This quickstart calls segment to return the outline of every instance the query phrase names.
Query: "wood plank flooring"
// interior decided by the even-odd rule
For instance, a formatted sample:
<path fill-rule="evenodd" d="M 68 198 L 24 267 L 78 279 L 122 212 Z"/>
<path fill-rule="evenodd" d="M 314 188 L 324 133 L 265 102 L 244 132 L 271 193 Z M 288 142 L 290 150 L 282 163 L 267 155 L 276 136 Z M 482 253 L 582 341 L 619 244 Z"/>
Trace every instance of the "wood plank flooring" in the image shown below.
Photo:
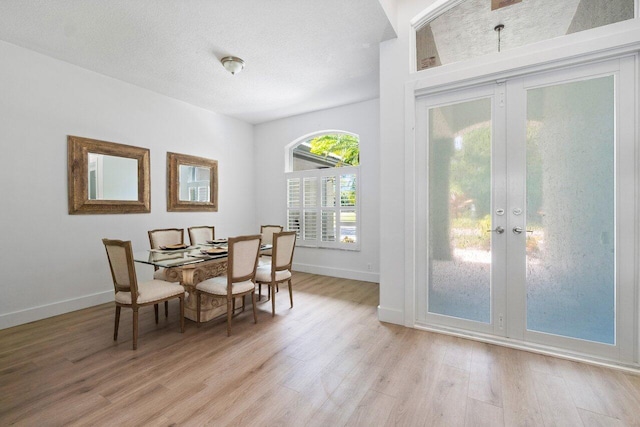
<path fill-rule="evenodd" d="M 271 317 L 271 304 L 264 299 L 258 303 L 258 325 L 253 324 L 250 308 L 233 319 L 231 338 L 226 337 L 224 320 L 210 322 L 197 329 L 193 322 L 187 321 L 185 334 L 179 334 L 177 302 L 171 303 L 169 316 L 155 325 L 152 307 L 141 312 L 138 351 L 131 350 L 131 310 L 123 310 L 118 343 L 112 341 L 114 310 L 112 303 L 0 331 L 0 425 L 48 426 L 55 425 L 199 426 L 203 425 L 300 426 L 640 426 L 640 376 L 477 342 L 382 323 L 377 320 L 378 288 L 375 284 L 301 273 L 294 273 L 294 309 L 290 309 L 286 290 L 277 294 L 275 318 Z"/>

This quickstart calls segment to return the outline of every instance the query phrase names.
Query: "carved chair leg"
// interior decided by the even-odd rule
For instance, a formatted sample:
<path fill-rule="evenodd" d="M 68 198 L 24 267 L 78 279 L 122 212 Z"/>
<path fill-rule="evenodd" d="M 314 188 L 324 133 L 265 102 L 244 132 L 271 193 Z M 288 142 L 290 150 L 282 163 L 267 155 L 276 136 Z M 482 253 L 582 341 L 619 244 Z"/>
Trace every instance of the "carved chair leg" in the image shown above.
<path fill-rule="evenodd" d="M 120 306 L 116 306 L 115 311 L 115 317 L 114 336 L 114 341 L 116 341 L 118 336 L 119 324 L 121 309 L 121 307 Z"/>
<path fill-rule="evenodd" d="M 275 315 L 275 295 L 276 293 L 275 288 L 275 284 L 271 283 L 273 284 L 270 284 L 271 292 L 272 310 L 272 317 L 276 316 Z"/>
<path fill-rule="evenodd" d="M 158 312 L 159 308 L 158 309 L 158 304 L 154 304 L 155 321 L 156 324 L 158 324 L 159 320 Z"/>
<path fill-rule="evenodd" d="M 236 301 L 234 297 L 230 298 L 232 299 L 227 298 L 227 336 L 230 336 L 231 332 L 231 325 L 233 309 L 233 305 L 234 305 L 232 301 Z"/>
<path fill-rule="evenodd" d="M 245 305 L 246 295 L 243 295 L 242 298 L 242 310 L 240 311 L 244 312 L 245 310 Z"/>
<path fill-rule="evenodd" d="M 258 295 L 258 299 L 261 299 L 261 285 L 263 284 L 259 283 L 258 284 L 258 291 L 259 289 Z"/>
<path fill-rule="evenodd" d="M 138 308 L 136 307 L 134 308 L 133 309 L 133 350 L 137 350 L 138 330 Z"/>
<path fill-rule="evenodd" d="M 252 299 L 252 304 L 254 320 L 254 323 L 257 324 L 257 314 L 256 303 L 256 299 L 255 290 L 251 293 Z"/>
<path fill-rule="evenodd" d="M 292 282 L 290 278 L 288 281 L 288 285 L 290 300 L 291 308 L 293 308 L 293 304 L 292 287 Z"/>
<path fill-rule="evenodd" d="M 165 307 L 165 317 L 168 317 L 168 308 L 169 304 L 168 301 L 165 301 L 164 305 Z"/>

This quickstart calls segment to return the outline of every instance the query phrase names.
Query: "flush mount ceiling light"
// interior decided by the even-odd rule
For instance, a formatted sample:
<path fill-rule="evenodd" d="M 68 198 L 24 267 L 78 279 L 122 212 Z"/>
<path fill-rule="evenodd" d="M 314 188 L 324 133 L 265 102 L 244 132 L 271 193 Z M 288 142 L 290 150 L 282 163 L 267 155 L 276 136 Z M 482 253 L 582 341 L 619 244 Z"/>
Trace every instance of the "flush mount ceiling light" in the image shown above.
<path fill-rule="evenodd" d="M 221 58 L 221 62 L 225 69 L 234 75 L 239 72 L 243 70 L 245 64 L 243 60 L 237 57 L 231 56 Z"/>

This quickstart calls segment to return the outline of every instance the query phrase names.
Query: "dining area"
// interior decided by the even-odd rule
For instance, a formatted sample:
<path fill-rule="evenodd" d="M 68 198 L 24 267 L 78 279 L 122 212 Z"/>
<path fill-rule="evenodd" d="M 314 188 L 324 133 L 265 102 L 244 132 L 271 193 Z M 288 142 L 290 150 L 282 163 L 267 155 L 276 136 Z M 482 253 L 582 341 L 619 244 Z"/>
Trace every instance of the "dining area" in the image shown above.
<path fill-rule="evenodd" d="M 261 225 L 259 232 L 253 233 L 240 216 L 231 213 L 235 220 L 224 222 L 226 237 L 216 236 L 216 227 L 212 225 L 171 226 L 166 228 L 152 228 L 147 231 L 149 246 L 142 249 L 138 235 L 124 232 L 117 227 L 108 227 L 110 236 L 100 236 L 106 252 L 114 290 L 115 310 L 113 339 L 117 342 L 122 308 L 132 309 L 133 349 L 137 349 L 139 309 L 153 305 L 155 322 L 159 322 L 159 306 L 163 305 L 166 319 L 169 315 L 169 301 L 179 300 L 180 331 L 184 333 L 185 319 L 198 324 L 226 318 L 226 333 L 230 337 L 232 318 L 243 315 L 250 304 L 254 320 L 257 324 L 256 307 L 262 296 L 262 285 L 266 286 L 266 302 L 271 300 L 271 313 L 275 316 L 275 299 L 280 283 L 288 283 L 290 308 L 293 304 L 291 273 L 298 231 L 285 231 L 282 225 Z M 77 136 L 67 135 L 68 171 L 68 212 L 70 216 L 140 214 L 151 213 L 151 149 Z M 166 211 L 173 219 L 164 223 L 182 224 L 206 217 L 207 222 L 219 217 L 219 193 L 218 160 L 168 151 L 165 158 L 166 172 Z M 144 273 L 137 277 L 144 267 L 153 267 L 151 279 Z"/>
<path fill-rule="evenodd" d="M 179 299 L 180 332 L 185 331 L 185 318 L 196 323 L 197 327 L 202 323 L 226 318 L 226 334 L 230 337 L 233 318 L 244 313 L 249 299 L 253 315 L 253 322 L 257 323 L 257 305 L 262 298 L 262 285 L 266 286 L 267 293 L 263 302 L 271 301 L 271 315 L 275 316 L 275 300 L 280 284 L 288 284 L 290 308 L 293 308 L 292 267 L 296 238 L 296 231 L 283 231 L 283 227 L 278 225 L 262 225 L 259 234 L 220 238 L 215 238 L 215 226 L 195 226 L 187 228 L 188 244 L 185 238 L 184 228 L 153 229 L 148 231 L 149 249 L 134 251 L 131 241 L 103 239 L 115 291 L 114 342 L 118 339 L 119 325 L 122 308 L 132 309 L 132 347 L 136 351 L 138 343 L 138 321 L 140 308 L 153 305 L 156 325 L 159 321 L 159 306 L 163 304 L 165 317 L 169 317 L 169 301 Z M 154 267 L 153 279 L 139 282 L 135 265 L 146 265 Z"/>

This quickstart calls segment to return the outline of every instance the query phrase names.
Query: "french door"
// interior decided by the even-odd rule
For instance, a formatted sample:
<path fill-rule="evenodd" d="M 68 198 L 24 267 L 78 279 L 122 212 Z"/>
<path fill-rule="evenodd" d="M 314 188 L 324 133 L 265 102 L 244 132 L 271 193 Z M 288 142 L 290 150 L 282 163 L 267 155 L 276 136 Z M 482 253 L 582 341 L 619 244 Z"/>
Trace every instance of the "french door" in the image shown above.
<path fill-rule="evenodd" d="M 635 227 L 634 59 L 621 59 L 507 80 L 487 85 L 418 98 L 416 112 L 416 154 L 422 167 L 417 167 L 417 254 L 416 321 L 421 324 L 479 333 L 616 360 L 633 361 L 635 357 Z"/>

